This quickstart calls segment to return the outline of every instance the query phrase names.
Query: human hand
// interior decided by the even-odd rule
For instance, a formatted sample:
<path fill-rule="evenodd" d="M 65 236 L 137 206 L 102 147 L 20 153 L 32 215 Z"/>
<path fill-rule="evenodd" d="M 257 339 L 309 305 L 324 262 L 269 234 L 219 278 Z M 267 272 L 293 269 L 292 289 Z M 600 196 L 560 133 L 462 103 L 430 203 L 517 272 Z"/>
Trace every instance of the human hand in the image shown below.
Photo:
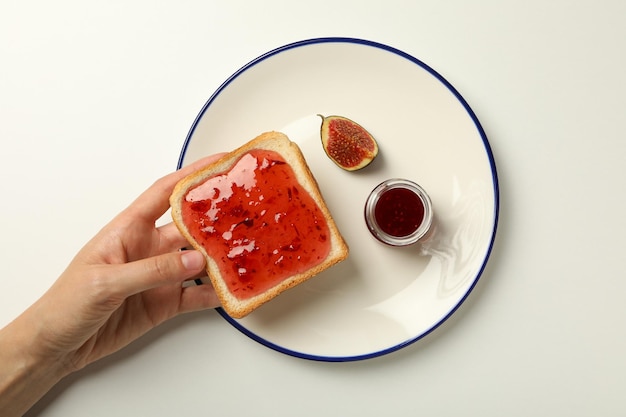
<path fill-rule="evenodd" d="M 205 261 L 201 253 L 194 250 L 179 251 L 188 244 L 173 223 L 156 228 L 155 223 L 169 208 L 169 197 L 175 184 L 186 175 L 221 156 L 215 154 L 158 180 L 125 210 L 104 227 L 77 255 L 60 277 L 49 290 L 31 309 L 35 325 L 39 328 L 42 353 L 62 363 L 71 372 L 120 349 L 155 326 L 181 313 L 218 306 L 218 301 L 211 285 L 189 286 L 183 287 L 182 283 L 202 273 Z"/>
<path fill-rule="evenodd" d="M 202 254 L 194 250 L 179 251 L 188 244 L 173 223 L 158 227 L 154 224 L 169 209 L 169 197 L 176 183 L 186 175 L 219 158 L 219 154 L 208 157 L 158 180 L 126 209 L 116 217 L 82 248 L 64 272 L 44 295 L 16 319 L 0 331 L 0 413 L 4 416 L 20 416 L 64 376 L 120 349 L 162 322 L 181 313 L 215 307 L 220 304 L 211 285 L 188 286 L 183 283 L 202 274 L 206 262 Z"/>

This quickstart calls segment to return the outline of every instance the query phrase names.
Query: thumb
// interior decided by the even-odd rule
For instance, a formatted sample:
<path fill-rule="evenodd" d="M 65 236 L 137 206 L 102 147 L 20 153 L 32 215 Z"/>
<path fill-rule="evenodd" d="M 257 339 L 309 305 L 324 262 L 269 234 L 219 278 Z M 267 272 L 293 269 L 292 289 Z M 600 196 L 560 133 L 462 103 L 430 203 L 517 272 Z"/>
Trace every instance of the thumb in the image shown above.
<path fill-rule="evenodd" d="M 205 262 L 205 258 L 199 251 L 193 250 L 169 253 L 132 262 L 123 265 L 117 277 L 117 282 L 112 285 L 120 295 L 128 296 L 160 286 L 183 281 L 197 275 L 204 268 Z"/>

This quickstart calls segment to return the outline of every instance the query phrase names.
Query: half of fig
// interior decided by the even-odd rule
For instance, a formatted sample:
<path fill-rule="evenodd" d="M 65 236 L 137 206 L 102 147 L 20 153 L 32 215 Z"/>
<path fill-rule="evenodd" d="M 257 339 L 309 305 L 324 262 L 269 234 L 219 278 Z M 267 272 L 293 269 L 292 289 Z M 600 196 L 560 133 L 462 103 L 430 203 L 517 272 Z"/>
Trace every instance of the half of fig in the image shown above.
<path fill-rule="evenodd" d="M 343 169 L 349 171 L 355 171 L 363 168 L 371 163 L 378 154 L 378 146 L 376 141 L 372 135 L 363 127 L 349 118 L 335 115 L 329 116 L 324 116 L 320 114 L 322 121 L 320 131 L 323 148 L 330 159 Z"/>

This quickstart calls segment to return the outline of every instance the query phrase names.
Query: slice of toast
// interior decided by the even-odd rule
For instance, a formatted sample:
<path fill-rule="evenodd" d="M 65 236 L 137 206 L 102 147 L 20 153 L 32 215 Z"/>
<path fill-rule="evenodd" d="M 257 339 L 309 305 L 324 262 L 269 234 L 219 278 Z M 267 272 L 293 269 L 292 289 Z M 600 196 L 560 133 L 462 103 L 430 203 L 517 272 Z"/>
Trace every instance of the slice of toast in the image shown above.
<path fill-rule="evenodd" d="M 170 198 L 173 219 L 180 231 L 194 248 L 202 252 L 207 260 L 207 273 L 224 309 L 231 317 L 241 318 L 286 290 L 303 282 L 348 257 L 348 248 L 329 211 L 317 184 L 298 146 L 280 132 L 266 132 L 213 163 L 181 180 L 176 186 Z"/>

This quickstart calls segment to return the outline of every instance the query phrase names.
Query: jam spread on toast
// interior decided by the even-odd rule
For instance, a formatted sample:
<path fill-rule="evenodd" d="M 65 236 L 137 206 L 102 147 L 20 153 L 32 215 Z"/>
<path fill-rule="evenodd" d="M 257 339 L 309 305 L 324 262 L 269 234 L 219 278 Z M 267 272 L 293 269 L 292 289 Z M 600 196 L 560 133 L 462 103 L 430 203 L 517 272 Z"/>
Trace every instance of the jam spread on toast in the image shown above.
<path fill-rule="evenodd" d="M 182 205 L 183 220 L 194 239 L 204 247 L 208 255 L 214 259 L 231 293 L 239 299 L 248 299 L 273 287 L 288 277 L 305 271 L 319 264 L 326 258 L 331 248 L 329 227 L 321 210 L 308 192 L 300 185 L 293 170 L 277 152 L 266 150 L 251 150 L 240 158 L 229 171 L 213 176 L 188 191 Z"/>

